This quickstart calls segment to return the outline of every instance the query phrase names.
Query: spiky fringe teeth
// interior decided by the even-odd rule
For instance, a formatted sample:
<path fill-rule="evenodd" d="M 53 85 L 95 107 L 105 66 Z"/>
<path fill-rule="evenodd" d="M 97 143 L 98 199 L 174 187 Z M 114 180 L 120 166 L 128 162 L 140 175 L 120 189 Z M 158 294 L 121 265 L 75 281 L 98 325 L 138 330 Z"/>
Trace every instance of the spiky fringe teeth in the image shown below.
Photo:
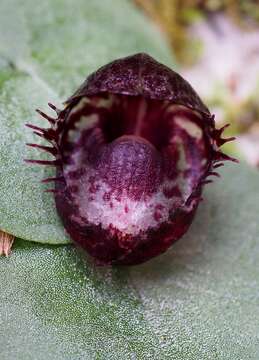
<path fill-rule="evenodd" d="M 61 161 L 59 157 L 58 139 L 59 135 L 59 130 L 58 125 L 59 121 L 63 117 L 59 115 L 63 112 L 56 107 L 56 106 L 49 102 L 48 105 L 52 110 L 54 110 L 57 116 L 56 118 L 51 117 L 40 110 L 36 108 L 36 112 L 40 115 L 42 119 L 49 121 L 50 127 L 48 128 L 43 128 L 36 126 L 32 124 L 26 123 L 25 126 L 33 130 L 33 133 L 38 136 L 49 142 L 53 146 L 46 146 L 35 143 L 26 143 L 27 146 L 41 150 L 52 155 L 56 159 L 52 160 L 23 159 L 25 162 L 31 164 L 51 166 L 57 167 L 62 165 Z M 53 177 L 40 180 L 44 183 L 48 183 L 60 181 L 64 181 L 64 177 Z M 48 189 L 44 192 L 56 192 L 56 189 Z"/>
<path fill-rule="evenodd" d="M 212 142 L 213 149 L 212 156 L 211 166 L 208 168 L 207 172 L 201 182 L 201 185 L 205 185 L 208 184 L 213 183 L 213 180 L 208 178 L 212 176 L 220 178 L 220 174 L 216 171 L 215 170 L 223 166 L 225 161 L 230 161 L 238 164 L 238 160 L 228 155 L 223 153 L 220 149 L 220 147 L 227 143 L 235 140 L 236 138 L 235 137 L 223 138 L 222 137 L 223 134 L 226 128 L 227 128 L 231 125 L 227 124 L 222 127 L 218 129 L 214 129 L 210 131 Z M 214 120 L 215 116 L 213 115 L 212 114 L 212 119 L 214 123 Z"/>

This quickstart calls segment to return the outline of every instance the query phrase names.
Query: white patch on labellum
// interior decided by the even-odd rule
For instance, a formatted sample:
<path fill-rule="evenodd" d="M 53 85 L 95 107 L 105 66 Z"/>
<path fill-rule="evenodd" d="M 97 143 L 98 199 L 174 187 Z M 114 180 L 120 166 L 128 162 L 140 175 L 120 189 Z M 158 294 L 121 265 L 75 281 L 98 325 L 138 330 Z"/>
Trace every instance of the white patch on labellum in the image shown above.
<path fill-rule="evenodd" d="M 96 99 L 95 104 L 96 107 L 99 108 L 104 108 L 108 109 L 111 108 L 111 107 L 116 100 L 116 96 L 112 95 L 114 94 L 109 94 L 107 98 L 103 98 L 101 97 Z"/>
<path fill-rule="evenodd" d="M 95 192 L 91 192 L 91 184 L 89 179 L 96 176 L 95 171 L 90 168 L 86 169 L 87 177 L 84 177 L 84 184 L 88 184 L 88 189 L 85 187 L 80 187 L 79 191 L 76 195 L 74 199 L 79 209 L 80 215 L 87 219 L 92 224 L 101 225 L 104 230 L 112 227 L 120 231 L 124 234 L 137 235 L 140 231 L 145 231 L 150 228 L 157 228 L 162 223 L 168 221 L 170 209 L 177 207 L 176 202 L 179 202 L 179 197 L 175 197 L 167 198 L 163 192 L 164 187 L 174 187 L 175 183 L 168 181 L 160 185 L 156 192 L 149 196 L 144 196 L 138 201 L 128 198 L 126 191 L 123 191 L 118 200 L 115 192 L 113 194 L 110 186 L 102 180 L 96 180 L 94 183 Z M 109 198 L 107 200 L 107 194 L 111 194 Z"/>
<path fill-rule="evenodd" d="M 73 129 L 69 130 L 68 135 L 68 141 L 71 142 L 75 143 L 76 142 L 80 139 L 81 133 L 82 130 L 86 130 L 91 128 L 95 126 L 98 122 L 99 118 L 98 114 L 92 114 L 90 115 L 81 117 L 80 120 L 75 123 L 75 129 Z"/>
<path fill-rule="evenodd" d="M 87 116 L 83 116 L 79 119 L 81 120 L 75 123 L 75 125 L 76 129 L 81 130 L 87 130 L 87 129 L 92 127 L 96 125 L 99 119 L 99 118 L 98 114 L 92 114 Z"/>
<path fill-rule="evenodd" d="M 79 102 L 73 107 L 72 108 L 70 112 L 70 116 L 75 114 L 81 110 L 87 105 L 91 103 L 91 102 L 90 98 L 86 97 L 82 97 L 84 98 L 81 98 Z"/>
<path fill-rule="evenodd" d="M 197 140 L 201 140 L 203 135 L 201 128 L 196 124 L 185 116 L 175 116 L 174 120 L 175 124 L 183 129 L 191 136 L 197 139 Z"/>
<path fill-rule="evenodd" d="M 123 191 L 118 200 L 116 195 L 105 181 L 99 180 L 95 170 L 90 167 L 85 167 L 85 176 L 81 177 L 81 182 L 78 192 L 74 196 L 73 202 L 78 206 L 80 216 L 87 219 L 91 224 L 100 225 L 104 229 L 110 228 L 111 226 L 126 235 L 131 235 L 135 236 L 141 232 L 151 228 L 156 229 L 164 222 L 168 222 L 170 210 L 178 208 L 190 195 L 190 191 L 188 188 L 188 184 L 181 174 L 176 180 L 165 180 L 151 196 L 144 195 L 140 200 L 136 201 L 128 197 L 126 191 Z M 80 162 L 81 155 L 80 150 L 73 154 L 73 164 L 66 167 L 66 174 L 77 169 Z M 181 197 L 177 196 L 173 196 L 170 198 L 166 197 L 163 191 L 165 189 L 171 189 L 177 186 L 182 193 Z M 64 176 L 68 179 L 67 183 L 69 186 L 69 176 Z M 90 181 L 91 177 L 95 179 L 94 183 Z M 73 221 L 77 220 L 75 215 L 73 215 Z M 94 191 L 90 190 L 94 187 Z M 111 195 L 107 198 L 107 194 Z"/>
<path fill-rule="evenodd" d="M 97 98 L 97 97 L 93 99 L 86 97 L 81 98 L 79 102 L 71 109 L 68 119 L 66 121 L 68 122 L 70 117 L 75 115 L 79 112 L 83 110 L 87 105 L 94 105 L 96 109 L 104 108 L 109 109 L 117 99 L 111 94 L 106 98 L 101 98 L 103 97 Z M 75 124 L 75 129 L 71 129 L 68 133 L 68 140 L 72 142 L 76 142 L 79 138 L 81 134 L 81 130 L 86 130 L 92 127 L 99 121 L 98 112 L 94 113 L 87 115 L 82 115 L 79 120 Z"/>
<path fill-rule="evenodd" d="M 108 98 L 96 97 L 93 99 L 89 97 L 82 97 L 78 103 L 72 108 L 70 114 L 73 115 L 82 110 L 86 105 L 93 104 L 97 109 L 101 108 L 105 108 L 108 109 L 112 106 L 116 99 L 113 95 L 114 94 L 109 94 Z"/>

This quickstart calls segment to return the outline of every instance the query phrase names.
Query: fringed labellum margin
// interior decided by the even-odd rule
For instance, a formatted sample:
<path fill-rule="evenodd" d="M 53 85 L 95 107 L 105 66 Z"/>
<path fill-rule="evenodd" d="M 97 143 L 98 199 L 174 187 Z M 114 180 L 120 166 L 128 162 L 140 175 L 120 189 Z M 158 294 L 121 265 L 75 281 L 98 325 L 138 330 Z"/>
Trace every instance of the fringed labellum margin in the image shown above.
<path fill-rule="evenodd" d="M 60 111 L 54 105 L 48 104 L 57 114 L 57 119 L 52 118 L 38 110 L 43 117 L 49 121 L 50 127 L 46 129 L 29 125 L 37 135 L 51 142 L 51 147 L 34 144 L 27 144 L 53 154 L 53 161 L 26 160 L 33 163 L 45 165 L 52 165 L 56 167 L 56 176 L 42 181 L 55 183 L 54 189 L 48 190 L 54 193 L 57 210 L 67 231 L 72 239 L 102 264 L 131 265 L 141 263 L 166 251 L 168 247 L 184 234 L 191 223 L 200 200 L 203 185 L 211 181 L 211 176 L 219 176 L 214 170 L 222 165 L 224 160 L 234 160 L 221 152 L 219 148 L 222 144 L 233 139 L 221 139 L 224 128 L 216 130 L 214 118 L 189 84 L 178 74 L 145 54 L 138 54 L 111 62 L 88 77 L 78 90 L 66 101 L 64 110 Z"/>

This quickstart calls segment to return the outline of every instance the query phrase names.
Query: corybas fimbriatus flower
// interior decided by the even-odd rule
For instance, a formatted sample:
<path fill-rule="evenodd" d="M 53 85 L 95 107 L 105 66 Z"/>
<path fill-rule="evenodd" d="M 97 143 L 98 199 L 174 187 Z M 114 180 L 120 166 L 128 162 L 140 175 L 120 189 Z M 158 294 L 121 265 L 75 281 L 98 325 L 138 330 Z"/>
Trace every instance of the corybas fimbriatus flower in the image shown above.
<path fill-rule="evenodd" d="M 224 128 L 216 129 L 214 118 L 193 89 L 180 75 L 143 53 L 114 61 L 104 66 L 89 76 L 79 88 L 66 102 L 64 110 L 58 110 L 54 105 L 48 104 L 57 114 L 57 118 L 52 118 L 38 110 L 41 115 L 49 121 L 51 127 L 46 129 L 29 125 L 37 134 L 50 142 L 51 146 L 30 145 L 51 153 L 55 158 L 51 161 L 27 160 L 33 163 L 56 166 L 56 177 L 43 180 L 55 184 L 53 191 L 57 209 L 65 228 L 73 240 L 102 264 L 138 264 L 162 253 L 185 233 L 191 223 L 200 200 L 203 186 L 211 181 L 211 177 L 219 175 L 214 170 L 222 165 L 223 160 L 234 160 L 221 152 L 219 146 L 232 139 L 221 139 Z"/>

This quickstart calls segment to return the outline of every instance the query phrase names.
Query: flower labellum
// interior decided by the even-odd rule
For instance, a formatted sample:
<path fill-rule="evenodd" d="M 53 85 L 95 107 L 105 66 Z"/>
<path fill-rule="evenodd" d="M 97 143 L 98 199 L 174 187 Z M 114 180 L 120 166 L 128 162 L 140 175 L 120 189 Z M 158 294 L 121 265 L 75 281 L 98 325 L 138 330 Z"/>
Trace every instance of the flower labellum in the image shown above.
<path fill-rule="evenodd" d="M 53 146 L 45 146 L 34 144 L 27 145 L 52 153 L 54 161 L 26 160 L 29 162 L 46 165 L 54 165 L 56 169 L 56 177 L 43 180 L 45 182 L 54 182 L 55 186 L 53 190 L 57 209 L 65 228 L 73 240 L 83 248 L 101 264 L 131 265 L 141 263 L 164 252 L 186 232 L 191 223 L 200 200 L 203 185 L 211 181 L 207 177 L 219 175 L 213 170 L 220 166 L 224 160 L 234 160 L 221 152 L 219 148 L 222 144 L 233 139 L 222 139 L 221 135 L 224 129 L 215 129 L 214 118 L 193 89 L 181 76 L 146 54 L 141 53 L 111 62 L 90 75 L 74 94 L 65 103 L 65 108 L 59 111 L 54 105 L 48 104 L 57 114 L 56 120 L 37 110 L 50 124 L 50 128 L 45 129 L 30 125 L 36 134 L 48 140 Z"/>

